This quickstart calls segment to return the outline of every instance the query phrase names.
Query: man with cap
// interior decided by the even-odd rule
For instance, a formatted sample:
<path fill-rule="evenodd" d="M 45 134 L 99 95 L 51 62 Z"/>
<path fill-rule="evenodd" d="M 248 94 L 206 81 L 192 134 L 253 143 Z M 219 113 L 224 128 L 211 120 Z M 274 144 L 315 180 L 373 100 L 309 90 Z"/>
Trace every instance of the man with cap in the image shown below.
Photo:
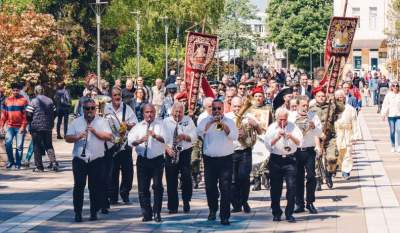
<path fill-rule="evenodd" d="M 272 106 L 268 103 L 264 102 L 264 97 L 263 90 L 261 86 L 258 86 L 251 91 L 251 93 L 256 102 L 256 106 L 254 106 L 254 109 L 259 109 L 268 110 L 269 112 L 269 116 L 268 125 L 272 124 L 274 121 L 274 112 Z M 253 191 L 256 191 L 261 190 L 261 175 L 262 175 L 264 182 L 263 181 L 264 185 L 268 190 L 270 186 L 269 180 L 268 165 L 269 164 L 264 164 L 266 165 L 259 170 L 261 171 L 256 171 L 254 175 L 254 184 Z"/>
<path fill-rule="evenodd" d="M 219 100 L 223 101 L 225 100 L 225 96 L 220 94 L 219 93 L 219 88 L 218 90 L 219 84 L 219 82 L 217 81 L 212 81 L 211 80 L 210 85 L 212 89 L 213 94 L 214 94 L 216 99 L 221 99 Z"/>
<path fill-rule="evenodd" d="M 336 121 L 338 120 L 338 116 L 345 110 L 345 106 L 341 103 L 335 99 L 333 95 L 330 96 L 331 102 L 328 119 L 326 118 L 328 111 L 328 106 L 327 99 L 324 88 L 320 87 L 312 89 L 312 94 L 315 98 L 316 104 L 310 107 L 309 111 L 317 114 L 321 122 L 323 129 L 323 133 L 321 137 L 324 144 L 323 148 L 322 148 L 326 166 L 326 181 L 329 188 L 333 188 L 332 176 L 336 171 L 336 166 L 338 157 L 338 153 L 336 143 L 336 135 L 334 126 Z M 318 177 L 322 175 L 317 173 L 317 185 L 316 189 L 321 191 L 321 184 L 320 177 Z M 319 151 L 319 154 L 322 154 L 322 151 Z"/>
<path fill-rule="evenodd" d="M 159 119 L 161 119 L 161 120 L 170 116 L 174 102 L 174 97 L 177 91 L 178 87 L 178 85 L 174 83 L 173 83 L 166 85 L 167 93 L 167 94 L 162 103 L 161 108 L 159 115 Z"/>
<path fill-rule="evenodd" d="M 201 156 L 202 144 L 201 138 L 199 137 L 198 139 L 193 142 L 193 149 L 191 155 L 191 164 L 190 162 L 191 167 L 192 183 L 193 188 L 197 189 L 198 187 L 197 177 L 200 173 Z M 177 100 L 185 106 L 185 111 L 184 115 L 190 117 L 193 121 L 196 127 L 197 127 L 197 123 L 200 113 L 201 115 L 202 110 L 202 106 L 198 104 L 197 105 L 195 111 L 190 110 L 188 106 L 188 97 L 186 92 L 184 92 L 175 97 L 176 101 Z"/>
<path fill-rule="evenodd" d="M 276 96 L 273 101 L 273 107 L 275 111 L 280 107 L 286 108 L 287 102 L 291 97 L 292 99 L 293 93 L 293 88 L 291 87 L 287 87 L 289 88 L 283 88 Z"/>

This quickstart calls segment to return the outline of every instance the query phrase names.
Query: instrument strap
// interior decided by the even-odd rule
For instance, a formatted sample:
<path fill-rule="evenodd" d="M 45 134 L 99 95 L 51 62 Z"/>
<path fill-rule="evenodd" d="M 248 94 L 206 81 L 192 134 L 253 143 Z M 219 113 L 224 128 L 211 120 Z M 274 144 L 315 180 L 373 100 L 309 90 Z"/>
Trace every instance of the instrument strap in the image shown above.
<path fill-rule="evenodd" d="M 125 120 L 126 109 L 126 105 L 124 102 L 123 104 L 123 108 L 122 121 L 123 123 Z"/>

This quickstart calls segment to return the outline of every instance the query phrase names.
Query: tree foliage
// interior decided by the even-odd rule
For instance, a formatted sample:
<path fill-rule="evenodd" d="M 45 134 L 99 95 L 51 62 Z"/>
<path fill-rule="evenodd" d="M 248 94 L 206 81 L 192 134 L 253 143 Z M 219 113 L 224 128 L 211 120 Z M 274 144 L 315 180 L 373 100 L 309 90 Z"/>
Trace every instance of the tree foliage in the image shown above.
<path fill-rule="evenodd" d="M 60 34 L 56 29 L 56 23 L 52 15 L 48 14 L 40 14 L 35 12 L 31 6 L 20 14 L 15 13 L 16 7 L 10 5 L 5 7 L 0 13 L 0 46 L 2 49 L 0 54 L 1 60 L 1 66 L 0 70 L 3 78 L 1 81 L 1 86 L 9 87 L 11 83 L 15 82 L 24 81 L 33 85 L 39 84 L 49 87 L 63 80 L 68 73 L 68 69 L 66 59 L 68 55 L 68 51 L 65 45 L 65 37 Z"/>
<path fill-rule="evenodd" d="M 299 68 L 307 69 L 309 65 L 310 49 L 315 56 L 324 48 L 323 42 L 326 38 L 331 17 L 333 13 L 333 1 L 329 0 L 303 0 L 299 1 L 283 0 L 269 0 L 267 10 L 266 27 L 269 34 L 268 37 L 268 41 L 275 42 L 278 46 L 279 49 L 289 48 L 289 62 L 294 64 Z M 315 66 L 319 63 L 319 60 L 314 59 Z"/>

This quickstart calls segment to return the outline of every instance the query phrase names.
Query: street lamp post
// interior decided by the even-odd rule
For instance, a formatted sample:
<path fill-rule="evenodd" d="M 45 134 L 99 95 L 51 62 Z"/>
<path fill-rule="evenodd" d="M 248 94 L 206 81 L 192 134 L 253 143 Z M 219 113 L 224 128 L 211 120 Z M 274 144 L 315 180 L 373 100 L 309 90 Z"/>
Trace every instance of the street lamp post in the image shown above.
<path fill-rule="evenodd" d="M 109 2 L 100 2 L 100 0 L 96 0 L 96 2 L 95 3 L 91 3 L 89 4 L 92 9 L 96 14 L 97 34 L 97 70 L 98 86 L 100 86 L 101 66 L 100 67 L 101 57 L 101 51 L 100 44 L 101 34 L 100 30 L 101 16 L 105 9 L 108 3 Z"/>
<path fill-rule="evenodd" d="M 179 29 L 180 25 L 178 19 L 176 19 L 177 21 L 176 29 L 177 39 L 177 70 L 176 72 L 178 77 L 179 75 Z"/>
<path fill-rule="evenodd" d="M 135 12 L 129 12 L 132 14 L 137 16 L 136 20 L 134 17 L 135 23 L 136 21 L 137 38 L 137 71 L 137 79 L 140 75 L 140 24 L 142 20 L 141 18 L 140 20 L 140 14 L 141 14 L 139 10 Z"/>
<path fill-rule="evenodd" d="M 249 61 L 251 61 L 251 40 L 249 43 Z M 251 78 L 251 64 L 249 64 L 249 78 Z"/>
<path fill-rule="evenodd" d="M 230 79 L 230 39 L 228 36 L 228 76 Z"/>
<path fill-rule="evenodd" d="M 168 31 L 170 22 L 168 22 L 168 16 L 164 16 L 166 17 L 161 17 L 159 18 L 166 20 L 164 21 L 165 33 L 165 80 L 167 80 L 168 76 Z"/>
<path fill-rule="evenodd" d="M 236 56 L 236 36 L 237 36 L 235 32 L 234 37 L 234 57 L 233 55 L 234 63 L 234 68 L 233 66 L 234 70 L 234 77 L 236 77 L 236 58 L 235 60 Z"/>
<path fill-rule="evenodd" d="M 310 47 L 310 78 L 313 79 L 312 64 L 312 50 Z"/>
<path fill-rule="evenodd" d="M 242 75 L 244 75 L 244 45 L 242 40 L 241 44 L 242 54 L 241 59 L 242 57 Z"/>

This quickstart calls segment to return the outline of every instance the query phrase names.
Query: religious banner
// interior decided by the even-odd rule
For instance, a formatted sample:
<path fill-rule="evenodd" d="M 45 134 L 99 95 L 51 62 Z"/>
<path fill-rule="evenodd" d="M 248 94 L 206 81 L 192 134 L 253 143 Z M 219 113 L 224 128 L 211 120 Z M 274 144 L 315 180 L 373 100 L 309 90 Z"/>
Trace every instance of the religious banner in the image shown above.
<path fill-rule="evenodd" d="M 352 17 L 333 17 L 331 20 L 327 37 L 325 50 L 325 57 L 324 62 L 325 74 L 323 79 L 320 83 L 321 86 L 325 84 L 328 80 L 328 85 L 326 89 L 328 94 L 333 94 L 336 90 L 339 79 L 341 76 L 345 65 L 351 50 L 356 29 L 358 20 L 358 18 Z"/>
<path fill-rule="evenodd" d="M 209 96 L 214 97 L 210 87 L 206 79 L 206 73 L 210 65 L 214 58 L 218 43 L 218 37 L 214 35 L 211 35 L 193 32 L 189 32 L 187 39 L 186 49 L 185 68 L 185 80 L 189 98 L 189 109 L 194 111 L 198 102 L 200 83 L 200 81 L 204 92 L 207 97 Z"/>

